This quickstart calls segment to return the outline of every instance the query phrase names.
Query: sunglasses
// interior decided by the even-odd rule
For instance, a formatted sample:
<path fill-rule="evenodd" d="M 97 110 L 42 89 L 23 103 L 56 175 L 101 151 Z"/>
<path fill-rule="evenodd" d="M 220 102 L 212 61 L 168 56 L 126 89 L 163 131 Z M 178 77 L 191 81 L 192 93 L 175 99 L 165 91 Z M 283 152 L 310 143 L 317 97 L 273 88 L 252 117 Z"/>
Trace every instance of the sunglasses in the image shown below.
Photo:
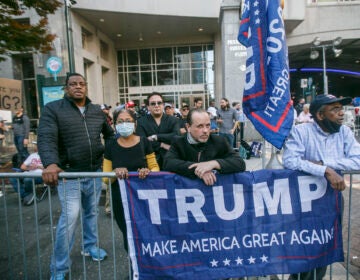
<path fill-rule="evenodd" d="M 163 102 L 161 101 L 157 101 L 159 102 L 151 102 L 150 105 L 153 106 L 159 106 L 163 104 Z"/>

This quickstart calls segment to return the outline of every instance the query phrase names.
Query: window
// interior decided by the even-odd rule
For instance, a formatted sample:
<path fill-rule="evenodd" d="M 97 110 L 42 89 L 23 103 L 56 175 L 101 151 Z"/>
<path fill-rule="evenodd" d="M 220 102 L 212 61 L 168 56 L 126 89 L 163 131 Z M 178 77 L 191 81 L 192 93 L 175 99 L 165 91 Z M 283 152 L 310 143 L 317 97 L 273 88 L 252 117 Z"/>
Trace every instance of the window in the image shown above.
<path fill-rule="evenodd" d="M 160 90 L 164 96 L 172 96 L 174 103 L 180 102 L 181 97 L 185 92 L 189 94 L 196 94 L 203 97 L 204 101 L 214 97 L 214 46 L 211 44 L 198 44 L 200 45 L 151 48 L 122 50 L 118 52 L 118 56 L 119 100 L 142 98 L 148 93 L 154 90 Z M 124 95 L 127 91 L 131 95 Z"/>
<path fill-rule="evenodd" d="M 100 41 L 100 57 L 105 60 L 108 60 L 109 54 L 109 49 L 108 44 L 101 40 Z"/>
<path fill-rule="evenodd" d="M 137 65 L 135 66 L 139 65 L 138 52 L 138 50 L 130 50 L 128 51 L 127 52 L 127 61 L 128 59 L 127 64 L 130 65 Z"/>
<path fill-rule="evenodd" d="M 81 28 L 82 44 L 82 48 L 86 50 L 90 50 L 90 46 L 92 38 L 92 36 L 91 32 L 90 32 L 84 28 Z"/>

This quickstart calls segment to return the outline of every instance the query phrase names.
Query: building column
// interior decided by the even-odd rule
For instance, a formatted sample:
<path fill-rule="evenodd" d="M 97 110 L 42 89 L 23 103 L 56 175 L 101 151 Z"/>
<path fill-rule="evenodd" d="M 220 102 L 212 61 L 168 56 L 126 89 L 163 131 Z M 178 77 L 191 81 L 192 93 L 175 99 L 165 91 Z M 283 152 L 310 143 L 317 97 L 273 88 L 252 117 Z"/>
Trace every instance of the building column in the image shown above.
<path fill-rule="evenodd" d="M 239 43 L 237 39 L 240 21 L 239 14 L 240 0 L 223 0 L 221 5 L 219 18 L 221 27 L 221 55 L 222 65 L 221 69 L 222 79 L 222 92 L 218 92 L 220 96 L 229 99 L 230 103 L 234 101 L 242 101 L 243 91 L 245 79 L 246 65 L 246 48 Z"/>

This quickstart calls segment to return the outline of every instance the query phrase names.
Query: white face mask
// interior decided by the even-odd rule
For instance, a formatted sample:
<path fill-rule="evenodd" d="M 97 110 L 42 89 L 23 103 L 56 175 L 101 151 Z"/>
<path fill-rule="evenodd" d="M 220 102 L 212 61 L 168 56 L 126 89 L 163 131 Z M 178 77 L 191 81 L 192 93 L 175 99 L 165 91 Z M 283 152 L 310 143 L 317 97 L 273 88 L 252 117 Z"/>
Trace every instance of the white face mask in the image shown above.
<path fill-rule="evenodd" d="M 119 136 L 127 137 L 131 135 L 134 131 L 135 127 L 135 123 L 129 122 L 124 122 L 116 125 L 116 131 L 121 135 Z"/>

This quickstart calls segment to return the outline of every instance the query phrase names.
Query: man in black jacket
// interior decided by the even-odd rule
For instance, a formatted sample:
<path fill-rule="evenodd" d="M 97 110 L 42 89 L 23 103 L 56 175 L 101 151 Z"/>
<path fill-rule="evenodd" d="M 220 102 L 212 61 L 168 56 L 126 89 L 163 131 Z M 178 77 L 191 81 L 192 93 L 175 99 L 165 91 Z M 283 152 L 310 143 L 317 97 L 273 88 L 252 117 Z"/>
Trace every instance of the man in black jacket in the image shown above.
<path fill-rule="evenodd" d="M 233 151 L 226 139 L 218 135 L 210 134 L 210 118 L 208 113 L 202 109 L 192 109 L 187 116 L 187 134 L 183 136 L 175 138 L 168 153 L 166 154 L 164 162 L 164 170 L 170 171 L 185 176 L 192 178 L 198 177 L 203 180 L 206 185 L 213 185 L 216 181 L 216 177 L 213 171 L 216 170 L 221 173 L 225 174 L 245 171 L 246 167 L 244 160 L 240 158 L 239 154 Z"/>
<path fill-rule="evenodd" d="M 148 109 L 150 113 L 147 115 L 140 118 L 137 123 L 136 133 L 140 136 L 147 137 L 151 142 L 154 153 L 155 152 L 157 161 L 161 169 L 162 168 L 164 156 L 169 148 L 172 140 L 174 136 L 179 135 L 180 131 L 179 125 L 179 121 L 176 117 L 167 115 L 164 112 L 164 104 L 162 94 L 154 92 L 148 96 L 147 101 Z"/>
<path fill-rule="evenodd" d="M 42 176 L 44 183 L 53 186 L 58 186 L 58 194 L 62 209 L 56 231 L 56 240 L 50 268 L 51 272 L 51 279 L 65 279 L 65 275 L 69 271 L 71 262 L 69 257 L 74 241 L 76 225 L 81 206 L 83 210 L 83 248 L 82 255 L 91 256 L 94 261 L 101 261 L 107 256 L 106 252 L 96 246 L 98 239 L 96 227 L 97 217 L 97 208 L 101 191 L 101 178 L 90 178 L 58 180 L 58 174 L 63 171 L 72 172 L 93 172 L 100 171 L 103 158 L 104 147 L 101 141 L 101 133 L 105 139 L 113 138 L 113 130 L 106 121 L 106 117 L 99 105 L 93 105 L 87 95 L 87 84 L 84 77 L 76 72 L 67 75 L 64 98 L 47 104 L 44 109 L 41 116 L 38 131 L 38 149 L 44 168 Z"/>
<path fill-rule="evenodd" d="M 30 124 L 30 120 L 28 116 L 24 113 L 24 109 L 25 108 L 21 107 L 15 112 L 17 113 L 13 116 L 12 129 L 13 127 L 14 143 L 15 145 L 18 153 L 20 162 L 22 163 L 29 155 L 28 149 L 27 147 L 29 143 Z"/>

